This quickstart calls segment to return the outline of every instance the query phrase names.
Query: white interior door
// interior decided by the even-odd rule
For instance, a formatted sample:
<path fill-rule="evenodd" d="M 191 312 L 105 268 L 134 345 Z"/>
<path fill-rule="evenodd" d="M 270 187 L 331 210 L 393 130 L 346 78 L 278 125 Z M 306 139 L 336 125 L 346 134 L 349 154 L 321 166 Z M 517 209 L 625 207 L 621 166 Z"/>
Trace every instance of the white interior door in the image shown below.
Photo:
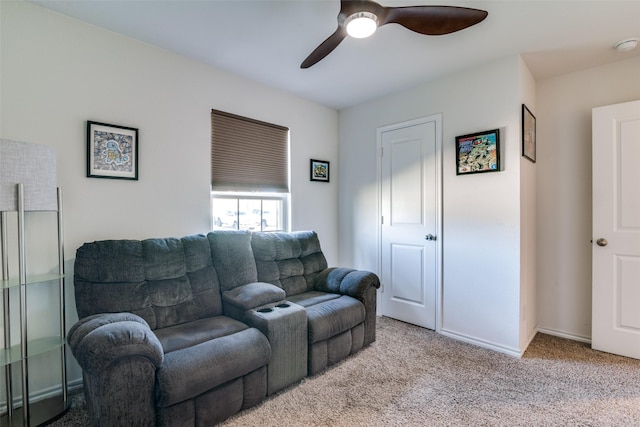
<path fill-rule="evenodd" d="M 378 130 L 378 140 L 381 156 L 380 164 L 381 216 L 380 238 L 381 246 L 381 311 L 383 315 L 432 329 L 437 329 L 440 271 L 440 227 L 441 125 L 441 116 L 437 115 L 408 122 L 385 127 Z"/>
<path fill-rule="evenodd" d="M 592 313 L 592 348 L 599 350 L 640 359 L 640 166 L 640 101 L 632 102 L 593 109 L 593 245 L 592 260 L 593 264 Z"/>

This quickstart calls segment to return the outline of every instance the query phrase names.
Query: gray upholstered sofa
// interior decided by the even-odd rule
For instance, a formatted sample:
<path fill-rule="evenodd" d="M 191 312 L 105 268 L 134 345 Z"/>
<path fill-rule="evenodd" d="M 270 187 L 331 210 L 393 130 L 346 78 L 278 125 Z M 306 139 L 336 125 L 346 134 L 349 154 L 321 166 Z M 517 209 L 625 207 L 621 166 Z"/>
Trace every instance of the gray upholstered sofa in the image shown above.
<path fill-rule="evenodd" d="M 102 426 L 211 426 L 241 410 L 257 404 L 267 396 L 318 372 L 354 353 L 375 340 L 376 291 L 380 282 L 374 273 L 344 268 L 328 268 L 316 232 L 272 233 L 253 233 L 241 231 L 215 231 L 205 235 L 196 235 L 180 238 L 102 241 L 84 244 L 76 253 L 74 277 L 77 312 L 80 319 L 68 333 L 69 347 L 83 370 L 84 391 L 92 424 Z"/>

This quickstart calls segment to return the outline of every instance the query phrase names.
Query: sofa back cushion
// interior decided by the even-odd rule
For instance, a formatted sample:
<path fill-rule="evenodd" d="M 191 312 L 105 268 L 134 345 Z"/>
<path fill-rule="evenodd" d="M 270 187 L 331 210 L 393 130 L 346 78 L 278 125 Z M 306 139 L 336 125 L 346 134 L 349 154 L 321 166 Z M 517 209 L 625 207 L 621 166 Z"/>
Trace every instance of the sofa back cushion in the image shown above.
<path fill-rule="evenodd" d="M 319 273 L 327 268 L 327 262 L 321 250 L 317 234 L 312 231 L 299 231 L 290 233 L 280 232 L 261 232 L 253 233 L 251 241 L 258 277 L 257 281 L 271 283 L 284 289 L 288 297 L 313 289 L 314 279 Z"/>
<path fill-rule="evenodd" d="M 251 245 L 251 232 L 244 230 L 239 230 L 231 231 L 223 230 L 209 232 L 207 236 L 211 247 L 212 261 L 218 275 L 222 292 L 232 290 L 239 286 L 249 284 L 257 281 L 257 274 L 255 261 Z"/>
<path fill-rule="evenodd" d="M 175 238 L 138 240 L 111 240 L 86 243 L 77 250 L 74 271 L 76 306 L 80 318 L 103 312 L 131 312 L 144 318 L 152 329 L 161 328 L 220 314 L 222 310 L 218 278 L 211 261 L 210 245 L 205 235 L 194 235 L 179 239 Z"/>

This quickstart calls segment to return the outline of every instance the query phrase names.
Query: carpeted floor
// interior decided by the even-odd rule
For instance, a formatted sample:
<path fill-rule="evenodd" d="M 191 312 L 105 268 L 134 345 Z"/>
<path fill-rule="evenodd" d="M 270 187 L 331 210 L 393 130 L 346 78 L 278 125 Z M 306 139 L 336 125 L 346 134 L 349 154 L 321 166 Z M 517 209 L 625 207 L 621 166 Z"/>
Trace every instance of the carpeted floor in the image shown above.
<path fill-rule="evenodd" d="M 540 334 L 536 336 L 523 358 L 519 359 L 453 340 L 431 331 L 386 318 L 378 318 L 377 342 L 356 355 L 318 375 L 291 387 L 271 397 L 258 406 L 242 412 L 226 421 L 223 426 L 523 426 L 640 426 L 640 361 L 594 351 L 586 344 Z M 81 393 L 72 398 L 72 409 L 52 426 L 88 426 Z"/>

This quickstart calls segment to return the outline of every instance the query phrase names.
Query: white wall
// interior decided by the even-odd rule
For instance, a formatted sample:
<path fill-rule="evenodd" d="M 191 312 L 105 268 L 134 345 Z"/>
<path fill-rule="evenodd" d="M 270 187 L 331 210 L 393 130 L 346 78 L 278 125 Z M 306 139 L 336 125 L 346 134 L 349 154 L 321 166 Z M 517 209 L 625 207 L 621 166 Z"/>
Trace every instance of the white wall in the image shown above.
<path fill-rule="evenodd" d="M 521 217 L 520 272 L 521 277 L 520 322 L 520 349 L 525 349 L 536 334 L 538 322 L 537 303 L 537 235 L 536 206 L 537 202 L 536 179 L 540 164 L 534 163 L 524 157 L 520 157 L 520 179 L 521 183 L 520 202 Z M 521 59 L 520 64 L 520 86 L 521 102 L 536 116 L 536 83 L 525 63 Z M 522 114 L 519 121 L 522 127 Z M 519 141 L 522 145 L 522 133 Z"/>
<path fill-rule="evenodd" d="M 1 71 L 0 137 L 52 146 L 57 150 L 58 184 L 64 191 L 66 259 L 73 259 L 77 246 L 97 239 L 165 237 L 207 232 L 210 228 L 209 182 L 210 178 L 210 110 L 214 108 L 290 127 L 291 131 L 292 230 L 313 229 L 317 231 L 329 263 L 336 266 L 338 260 L 337 203 L 338 175 L 333 167 L 330 184 L 309 182 L 309 158 L 327 159 L 337 166 L 338 144 L 338 113 L 334 110 L 235 76 L 152 46 L 91 26 L 29 3 L 1 1 Z M 139 129 L 139 181 L 86 178 L 86 120 L 100 121 Z M 74 302 L 69 300 L 69 325 L 76 319 Z"/>
<path fill-rule="evenodd" d="M 539 327 L 542 331 L 585 341 L 589 341 L 591 337 L 591 290 L 592 210 L 591 181 L 592 177 L 591 132 L 591 120 L 592 108 L 640 99 L 640 56 L 611 64 L 543 80 L 537 81 L 538 164 L 541 169 L 537 176 L 538 282 Z"/>
<path fill-rule="evenodd" d="M 226 73 L 157 48 L 74 20 L 25 2 L 2 2 L 2 137 L 54 146 L 57 150 L 59 183 L 65 193 L 67 253 L 70 257 L 80 244 L 91 239 L 175 236 L 206 231 L 210 228 L 209 200 L 210 110 L 214 108 L 290 127 L 292 170 L 292 229 L 314 229 L 319 232 L 324 250 L 333 261 L 337 259 L 337 231 L 336 226 L 337 174 L 329 184 L 308 182 L 309 157 L 337 160 L 337 111 Z M 139 128 L 140 146 L 139 182 L 85 178 L 86 119 Z"/>
<path fill-rule="evenodd" d="M 209 229 L 209 109 L 215 108 L 291 127 L 292 148 L 293 229 L 317 229 L 329 262 L 378 271 L 377 238 L 376 127 L 443 112 L 444 172 L 444 330 L 513 352 L 521 351 L 535 317 L 532 281 L 538 285 L 538 325 L 545 331 L 587 340 L 591 333 L 591 107 L 640 99 L 640 57 L 536 82 L 532 97 L 532 78 L 519 58 L 513 57 L 431 82 L 413 89 L 339 112 L 340 148 L 338 152 L 338 115 L 335 111 L 243 79 L 165 51 L 65 17 L 29 3 L 1 1 L 0 137 L 54 146 L 58 153 L 58 181 L 64 191 L 66 253 L 69 260 L 81 242 L 104 238 L 137 238 L 184 235 Z M 85 121 L 95 120 L 140 128 L 140 180 L 136 182 L 85 178 Z M 456 177 L 453 139 L 459 134 L 501 127 L 505 170 L 501 173 Z M 525 102 L 538 118 L 538 160 L 535 166 L 520 157 L 520 102 Z M 308 179 L 308 158 L 332 160 L 331 184 L 311 183 Z M 530 212 L 532 186 L 537 188 L 537 210 Z M 536 222 L 537 250 L 532 242 L 531 214 Z M 538 257 L 535 272 L 525 261 Z M 535 186 L 531 180 L 532 168 L 538 171 Z M 72 302 L 70 321 L 76 320 Z"/>
<path fill-rule="evenodd" d="M 518 56 L 508 58 L 427 83 L 407 91 L 369 102 L 340 112 L 340 187 L 339 191 L 340 251 L 343 262 L 356 267 L 378 271 L 377 212 L 376 127 L 437 113 L 443 113 L 443 303 L 442 332 L 509 353 L 518 354 L 522 351 L 520 339 L 520 181 L 520 141 L 521 69 L 524 65 Z M 455 175 L 455 136 L 500 127 L 501 133 L 503 172 L 462 176 Z"/>

